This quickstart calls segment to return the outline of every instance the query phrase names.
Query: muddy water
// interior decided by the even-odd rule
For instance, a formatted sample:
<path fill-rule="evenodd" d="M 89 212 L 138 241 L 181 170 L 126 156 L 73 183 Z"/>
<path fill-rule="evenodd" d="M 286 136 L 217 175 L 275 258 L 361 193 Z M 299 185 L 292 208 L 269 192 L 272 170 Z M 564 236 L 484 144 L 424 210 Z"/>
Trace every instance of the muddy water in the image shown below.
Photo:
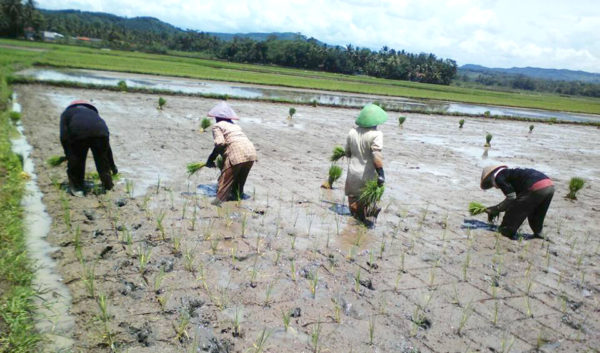
<path fill-rule="evenodd" d="M 497 106 L 489 106 L 472 104 L 427 100 L 418 101 L 409 99 L 383 96 L 372 96 L 344 93 L 332 93 L 299 89 L 280 88 L 254 85 L 235 84 L 177 78 L 170 78 L 136 74 L 74 69 L 57 69 L 33 68 L 18 72 L 19 75 L 30 77 L 43 81 L 64 81 L 102 85 L 115 85 L 122 80 L 126 82 L 129 87 L 145 88 L 187 93 L 204 94 L 218 94 L 232 97 L 262 99 L 282 99 L 305 103 L 315 102 L 322 104 L 350 107 L 361 107 L 376 100 L 393 109 L 399 110 L 456 113 L 481 115 L 488 111 L 492 115 L 522 117 L 546 120 L 553 118 L 561 120 L 580 122 L 600 121 L 600 116 L 596 115 L 548 111 L 533 109 L 525 109 Z"/>
<path fill-rule="evenodd" d="M 36 308 L 35 324 L 37 330 L 41 333 L 44 339 L 44 352 L 54 352 L 70 350 L 74 342 L 71 337 L 74 324 L 74 320 L 69 312 L 71 305 L 71 296 L 60 275 L 56 270 L 56 264 L 50 255 L 58 249 L 52 246 L 45 240 L 52 222 L 42 201 L 42 194 L 37 184 L 37 177 L 34 163 L 30 156 L 32 148 L 28 143 L 24 133 L 24 126 L 19 122 L 16 126 L 20 136 L 11 141 L 13 152 L 23 157 L 23 171 L 32 178 L 26 183 L 26 192 L 22 200 L 22 205 L 24 209 L 24 222 L 26 229 L 26 242 L 29 254 L 34 261 L 35 275 L 32 286 L 40 292 L 35 298 Z M 13 94 L 13 111 L 21 112 L 21 107 L 19 103 L 17 94 Z M 23 120 L 28 118 L 24 115 Z"/>
<path fill-rule="evenodd" d="M 259 158 L 249 176 L 245 192 L 251 198 L 219 208 L 210 205 L 218 172 L 205 168 L 189 179 L 184 171 L 187 162 L 205 160 L 212 149 L 212 136 L 198 131 L 199 121 L 217 100 L 188 97 L 170 97 L 164 111 L 156 110 L 157 95 L 54 88 L 38 85 L 15 86 L 27 117 L 24 122 L 44 201 L 53 220 L 48 242 L 62 248 L 57 263 L 73 297 L 75 349 L 88 352 L 106 352 L 108 343 L 98 324 L 98 306 L 81 281 L 82 266 L 68 241 L 73 237 L 63 223 L 59 192 L 51 180 L 66 181 L 64 167 L 50 168 L 42 163 L 47 157 L 60 153 L 57 119 L 69 98 L 92 98 L 110 129 L 114 158 L 123 175 L 115 190 L 105 195 L 70 200 L 73 224 L 81 226 L 84 264 L 95 263 L 97 292 L 108 295 L 111 335 L 119 350 L 134 352 L 179 352 L 186 351 L 241 352 L 254 351 L 263 328 L 268 336 L 265 352 L 313 352 L 317 344 L 321 352 L 429 352 L 502 351 L 502 345 L 513 342 L 512 352 L 532 351 L 542 341 L 565 352 L 590 350 L 600 339 L 600 323 L 593 314 L 598 312 L 600 273 L 597 267 L 600 243 L 595 234 L 599 227 L 600 144 L 595 127 L 537 124 L 531 135 L 527 123 L 468 118 L 462 130 L 457 129 L 459 118 L 408 113 L 403 129 L 395 125 L 395 113 L 383 127 L 386 186 L 382 212 L 374 230 L 361 227 L 347 215 L 342 176 L 331 191 L 319 188 L 326 177 L 333 145 L 342 145 L 359 109 L 298 107 L 293 126 L 287 123 L 289 105 L 229 100 L 242 119 L 238 122 L 256 146 Z M 470 217 L 465 209 L 471 200 L 491 205 L 502 200 L 500 191 L 481 192 L 478 181 L 482 167 L 495 162 L 538 168 L 553 177 L 557 190 L 544 226 L 553 243 L 536 240 L 518 242 L 496 236 L 483 217 Z M 574 203 L 564 199 L 570 176 L 583 175 L 588 183 Z M 135 196 L 130 198 L 125 189 L 125 178 L 135 183 Z M 486 131 L 493 134 L 492 146 L 483 158 Z M 140 261 L 149 250 L 150 260 L 142 271 Z M 292 311 L 287 332 L 283 317 Z M 458 328 L 465 313 L 469 317 L 458 334 Z M 94 170 L 92 157 L 88 159 L 88 171 Z M 525 223 L 522 232 L 531 232 Z"/>

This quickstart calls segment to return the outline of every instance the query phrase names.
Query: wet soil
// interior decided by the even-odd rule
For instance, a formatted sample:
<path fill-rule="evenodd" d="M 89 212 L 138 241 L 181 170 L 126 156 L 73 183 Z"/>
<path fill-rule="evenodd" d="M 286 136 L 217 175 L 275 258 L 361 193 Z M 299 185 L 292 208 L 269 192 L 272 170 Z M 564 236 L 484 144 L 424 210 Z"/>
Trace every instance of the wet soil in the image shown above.
<path fill-rule="evenodd" d="M 170 96 L 163 111 L 156 109 L 158 96 L 152 95 L 25 85 L 14 87 L 23 107 L 23 122 L 36 166 L 39 186 L 52 223 L 47 241 L 60 248 L 53 254 L 59 271 L 72 296 L 74 351 L 91 352 L 121 351 L 134 352 L 245 352 L 263 349 L 269 352 L 419 352 L 512 351 L 584 352 L 597 349 L 600 338 L 600 241 L 599 237 L 600 131 L 590 127 L 538 124 L 530 135 L 527 123 L 468 118 L 462 130 L 457 127 L 459 118 L 410 114 L 401 129 L 394 113 L 382 127 L 387 181 L 382 212 L 374 230 L 358 226 L 345 212 L 342 177 L 330 191 L 320 188 L 327 175 L 330 154 L 335 145 L 343 145 L 358 109 L 298 107 L 291 124 L 287 119 L 289 105 L 241 101 L 229 101 L 242 118 L 240 125 L 256 146 L 259 156 L 246 185 L 247 201 L 225 203 L 220 209 L 209 203 L 218 172 L 208 168 L 187 179 L 185 164 L 205 160 L 212 148 L 212 135 L 198 132 L 199 123 L 216 100 Z M 113 192 L 73 199 L 61 190 L 60 183 L 66 181 L 65 167 L 49 168 L 43 161 L 62 152 L 58 137 L 58 117 L 68 102 L 76 98 L 93 100 L 111 130 L 111 143 L 121 177 Z M 491 205 L 502 200 L 500 191 L 481 192 L 478 180 L 482 166 L 498 162 L 539 169 L 554 178 L 556 193 L 544 225 L 551 243 L 538 239 L 517 241 L 497 236 L 485 223 L 485 217 L 469 217 L 466 207 L 471 200 Z M 571 176 L 582 176 L 587 182 L 575 202 L 564 199 Z M 492 146 L 483 159 L 486 132 L 493 133 Z M 88 172 L 94 171 L 92 156 L 88 157 Z M 104 296 L 107 303 L 107 315 L 101 311 Z M 261 348 L 261 333 L 268 337 Z M 526 224 L 523 233 L 532 232 Z"/>

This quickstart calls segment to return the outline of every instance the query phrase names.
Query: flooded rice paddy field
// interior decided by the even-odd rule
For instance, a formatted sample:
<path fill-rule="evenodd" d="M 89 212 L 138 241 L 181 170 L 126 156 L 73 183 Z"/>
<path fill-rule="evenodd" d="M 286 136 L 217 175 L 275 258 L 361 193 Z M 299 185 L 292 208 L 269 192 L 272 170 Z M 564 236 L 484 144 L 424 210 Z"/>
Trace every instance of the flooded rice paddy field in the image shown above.
<path fill-rule="evenodd" d="M 218 172 L 208 168 L 188 179 L 185 166 L 188 162 L 205 160 L 212 148 L 212 135 L 198 132 L 199 123 L 216 100 L 170 96 L 163 111 L 157 110 L 157 95 L 57 88 L 38 85 L 14 86 L 22 106 L 25 134 L 31 146 L 43 200 L 53 221 L 47 241 L 58 248 L 51 254 L 72 297 L 74 351 L 105 352 L 111 349 L 126 352 L 314 352 L 523 352 L 537 350 L 551 352 L 597 352 L 600 339 L 600 241 L 598 231 L 600 227 L 600 130 L 591 127 L 539 124 L 528 134 L 529 123 L 467 118 L 463 129 L 458 128 L 459 117 L 408 114 L 403 128 L 398 127 L 396 113 L 382 126 L 387 183 L 382 212 L 374 230 L 360 227 L 347 215 L 343 192 L 343 175 L 331 191 L 319 188 L 327 175 L 332 147 L 342 145 L 359 109 L 298 107 L 292 122 L 287 120 L 289 105 L 230 100 L 241 119 L 240 124 L 255 145 L 259 156 L 246 185 L 247 201 L 225 203 L 220 209 L 210 204 Z M 66 181 L 65 166 L 50 168 L 44 163 L 49 156 L 61 154 L 58 125 L 61 110 L 73 99 L 92 99 L 111 130 L 111 143 L 121 178 L 113 192 L 81 199 L 67 196 L 59 185 Z M 551 240 L 509 240 L 489 230 L 483 216 L 469 217 L 466 207 L 471 200 L 491 205 L 502 200 L 501 191 L 480 191 L 479 180 L 482 166 L 501 162 L 513 166 L 534 167 L 551 175 L 557 191 L 547 217 L 545 231 Z M 574 203 L 564 199 L 571 176 L 582 176 L 587 182 Z M 484 159 L 485 132 L 493 133 L 492 146 Z M 88 172 L 94 171 L 92 156 L 88 157 Z M 526 224 L 523 233 L 532 233 Z"/>

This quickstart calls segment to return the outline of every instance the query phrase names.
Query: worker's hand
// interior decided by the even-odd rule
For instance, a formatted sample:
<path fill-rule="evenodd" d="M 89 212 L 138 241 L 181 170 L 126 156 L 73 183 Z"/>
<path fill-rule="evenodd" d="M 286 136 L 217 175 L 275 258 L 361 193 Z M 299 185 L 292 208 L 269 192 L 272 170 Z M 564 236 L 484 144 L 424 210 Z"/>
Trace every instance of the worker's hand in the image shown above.
<path fill-rule="evenodd" d="M 215 168 L 216 166 L 215 162 L 214 161 L 209 159 L 206 163 L 205 166 L 209 168 Z"/>
<path fill-rule="evenodd" d="M 500 212 L 496 206 L 492 206 L 485 209 L 485 213 L 489 214 L 488 215 L 488 222 L 492 222 L 498 217 Z"/>
<path fill-rule="evenodd" d="M 118 174 L 118 168 L 115 166 L 113 166 L 112 169 L 112 174 L 114 175 Z"/>
<path fill-rule="evenodd" d="M 384 185 L 385 181 L 385 177 L 383 168 L 377 168 L 376 171 L 378 175 L 377 182 L 378 186 L 380 186 Z"/>

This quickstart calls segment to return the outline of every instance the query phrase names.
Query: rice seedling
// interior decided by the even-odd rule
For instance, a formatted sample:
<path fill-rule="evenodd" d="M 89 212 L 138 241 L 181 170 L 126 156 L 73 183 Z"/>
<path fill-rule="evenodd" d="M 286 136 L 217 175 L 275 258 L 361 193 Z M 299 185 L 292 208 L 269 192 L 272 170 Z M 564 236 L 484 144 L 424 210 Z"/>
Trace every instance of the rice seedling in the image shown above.
<path fill-rule="evenodd" d="M 341 313 L 342 309 L 341 305 L 337 299 L 333 298 L 331 298 L 334 308 L 334 313 L 333 317 L 336 323 L 340 324 L 341 322 Z"/>
<path fill-rule="evenodd" d="M 161 179 L 159 174 L 157 177 L 157 180 L 156 189 L 155 193 L 158 194 L 160 190 L 161 183 Z"/>
<path fill-rule="evenodd" d="M 161 210 L 158 214 L 156 218 L 157 229 L 160 231 L 161 236 L 161 240 L 164 241 L 166 240 L 166 235 L 165 230 L 163 225 L 163 221 L 165 216 L 165 211 L 163 210 Z"/>
<path fill-rule="evenodd" d="M 213 256 L 214 256 L 217 254 L 218 250 L 218 246 L 221 239 L 218 236 L 211 239 L 210 244 L 211 251 Z"/>
<path fill-rule="evenodd" d="M 296 233 L 293 233 L 291 236 L 290 244 L 291 250 L 295 250 L 295 245 L 297 236 Z"/>
<path fill-rule="evenodd" d="M 176 335 L 176 340 L 180 341 L 181 342 L 184 338 L 189 340 L 189 336 L 187 332 L 187 325 L 188 327 L 190 321 L 190 317 L 189 313 L 185 311 L 181 311 L 179 317 L 177 324 L 174 324 L 174 327 Z"/>
<path fill-rule="evenodd" d="M 159 97 L 158 100 L 158 109 L 162 110 L 165 104 L 166 104 L 166 100 L 162 97 Z"/>
<path fill-rule="evenodd" d="M 484 114 L 484 116 L 489 118 L 491 116 L 491 112 L 489 111 L 485 111 Z"/>
<path fill-rule="evenodd" d="M 531 134 L 534 128 L 534 125 L 529 125 L 529 133 Z"/>
<path fill-rule="evenodd" d="M 459 122 L 459 128 L 462 129 L 465 122 L 465 121 L 464 119 L 460 119 Z"/>
<path fill-rule="evenodd" d="M 240 335 L 241 320 L 242 314 L 238 307 L 236 307 L 233 322 L 233 331 L 232 335 L 235 337 L 239 337 Z"/>
<path fill-rule="evenodd" d="M 75 229 L 73 241 L 74 248 L 77 260 L 78 259 L 81 263 L 83 260 L 83 258 L 81 244 L 81 232 L 80 227 L 78 224 Z"/>
<path fill-rule="evenodd" d="M 152 249 L 148 247 L 145 247 L 140 244 L 138 247 L 137 251 L 138 261 L 138 268 L 141 274 L 144 275 L 147 266 L 149 262 L 151 257 Z"/>
<path fill-rule="evenodd" d="M 183 260 L 184 258 L 184 269 L 187 271 L 192 273 L 195 272 L 195 256 L 194 252 L 190 249 L 189 248 L 184 251 Z"/>
<path fill-rule="evenodd" d="M 492 286 L 491 288 L 492 292 L 492 296 L 494 300 L 494 308 L 492 322 L 495 327 L 497 325 L 498 313 L 499 306 L 499 302 L 497 298 L 497 288 L 496 286 Z"/>
<path fill-rule="evenodd" d="M 336 162 L 340 159 L 346 156 L 346 154 L 345 149 L 341 146 L 335 146 L 333 150 L 332 155 L 330 158 L 331 163 L 332 162 Z"/>
<path fill-rule="evenodd" d="M 473 311 L 472 308 L 472 302 L 469 302 L 463 309 L 459 323 L 457 329 L 457 333 L 459 336 L 462 335 L 462 331 L 464 328 Z"/>
<path fill-rule="evenodd" d="M 573 177 L 570 179 L 569 186 L 569 192 L 566 196 L 567 199 L 573 200 L 577 200 L 577 198 L 576 193 L 581 189 L 582 189 L 585 183 L 585 180 L 581 178 L 577 177 Z"/>
<path fill-rule="evenodd" d="M 471 256 L 471 250 L 470 243 L 468 246 L 466 255 L 462 267 L 463 281 L 467 282 L 467 276 L 468 268 L 470 264 Z"/>
<path fill-rule="evenodd" d="M 82 280 L 90 298 L 94 298 L 95 296 L 95 288 L 96 290 L 95 281 L 96 277 L 95 276 L 95 264 L 90 265 L 82 264 L 83 268 L 83 273 Z"/>
<path fill-rule="evenodd" d="M 295 263 L 294 259 L 290 259 L 290 263 L 291 277 L 294 282 L 296 282 L 296 274 Z"/>
<path fill-rule="evenodd" d="M 316 269 L 309 277 L 309 286 L 311 294 L 314 300 L 316 297 L 316 291 L 318 284 L 318 272 Z"/>
<path fill-rule="evenodd" d="M 355 286 L 354 291 L 355 289 L 355 293 L 360 294 L 360 286 L 361 274 L 360 267 L 359 267 L 356 272 L 354 278 L 354 282 Z"/>
<path fill-rule="evenodd" d="M 200 132 L 205 132 L 212 124 L 211 120 L 208 118 L 206 117 L 202 119 L 200 125 Z"/>
<path fill-rule="evenodd" d="M 168 301 L 171 295 L 171 293 L 172 292 L 168 291 L 162 295 L 157 296 L 157 302 L 159 303 L 159 307 L 160 305 L 162 311 L 165 311 Z"/>
<path fill-rule="evenodd" d="M 71 229 L 71 209 L 69 200 L 67 196 L 66 195 L 66 191 L 65 193 L 64 191 L 60 193 L 60 198 L 63 211 L 63 220 L 65 225 L 70 232 Z"/>
<path fill-rule="evenodd" d="M 110 328 L 110 315 L 108 311 L 108 304 L 107 299 L 105 294 L 102 293 L 98 295 L 97 302 L 98 308 L 99 306 L 100 314 L 96 317 L 103 323 L 102 328 L 102 337 L 106 344 L 110 347 L 111 351 L 115 351 L 114 335 Z"/>
<path fill-rule="evenodd" d="M 124 81 L 122 80 L 117 83 L 118 90 L 119 89 L 121 91 L 127 91 L 128 89 L 127 83 Z"/>
<path fill-rule="evenodd" d="M 343 171 L 342 168 L 336 165 L 331 165 L 329 169 L 328 175 L 328 179 L 327 181 L 323 183 L 322 187 L 328 189 L 332 189 L 333 187 L 333 183 L 339 179 Z"/>
<path fill-rule="evenodd" d="M 470 202 L 468 208 L 469 213 L 474 216 L 474 215 L 478 215 L 485 212 L 485 211 L 487 207 L 480 203 L 476 202 Z"/>
<path fill-rule="evenodd" d="M 359 202 L 365 207 L 367 214 L 373 214 L 377 207 L 377 202 L 379 202 L 385 190 L 385 186 L 379 186 L 376 179 L 367 182 L 361 191 L 361 194 L 359 198 Z"/>
<path fill-rule="evenodd" d="M 287 332 L 290 324 L 291 316 L 291 311 L 289 310 L 282 310 L 281 313 L 285 331 Z"/>
<path fill-rule="evenodd" d="M 292 119 L 295 113 L 296 113 L 296 109 L 294 107 L 290 107 L 288 112 L 289 114 L 288 118 L 291 119 Z"/>
<path fill-rule="evenodd" d="M 526 316 L 531 317 L 532 319 L 533 315 L 532 310 L 530 302 L 530 298 L 529 295 L 525 295 L 527 296 L 524 296 L 526 312 Z"/>
<path fill-rule="evenodd" d="M 488 132 L 485 137 L 486 141 L 485 145 L 483 146 L 486 147 L 491 147 L 491 141 L 493 137 L 493 135 L 492 134 Z"/>
<path fill-rule="evenodd" d="M 134 190 L 134 181 L 130 179 L 125 179 L 125 190 L 127 195 L 131 198 L 133 198 Z"/>
<path fill-rule="evenodd" d="M 507 342 L 506 337 L 503 337 L 502 342 L 501 340 L 501 345 L 500 349 L 496 350 L 497 352 L 502 353 L 508 353 L 510 352 L 515 341 L 515 338 L 511 336 L 511 338 L 510 342 Z"/>
<path fill-rule="evenodd" d="M 254 353 L 261 353 L 264 351 L 266 343 L 269 338 L 271 334 L 271 331 L 267 331 L 266 327 L 264 327 L 260 335 L 259 335 L 256 341 L 256 342 L 253 343 Z"/>
<path fill-rule="evenodd" d="M 277 280 L 275 278 L 274 280 L 270 282 L 267 286 L 265 293 L 265 297 L 264 306 L 266 307 L 270 306 L 270 302 L 272 293 L 275 285 L 277 282 Z"/>
<path fill-rule="evenodd" d="M 49 166 L 54 167 L 58 166 L 67 160 L 65 156 L 59 156 L 55 155 L 48 158 L 47 161 L 46 161 Z"/>
<path fill-rule="evenodd" d="M 311 335 L 311 342 L 313 347 L 313 351 L 314 353 L 318 353 L 319 351 L 319 343 L 321 331 L 321 324 L 320 317 L 317 321 L 316 326 L 315 324 L 312 328 Z"/>
<path fill-rule="evenodd" d="M 155 275 L 153 283 L 154 285 L 154 290 L 157 294 L 160 290 L 160 287 L 164 279 L 166 274 L 164 268 L 165 267 L 161 267 L 158 273 Z"/>
<path fill-rule="evenodd" d="M 375 316 L 373 315 L 371 315 L 369 321 L 369 329 L 368 327 L 369 333 L 369 345 L 373 345 L 374 343 L 375 325 Z"/>
<path fill-rule="evenodd" d="M 12 122 L 15 123 L 20 120 L 22 116 L 20 112 L 15 111 L 11 111 L 9 114 L 9 116 Z"/>
<path fill-rule="evenodd" d="M 400 116 L 398 119 L 398 123 L 400 128 L 402 128 L 405 121 L 406 121 L 406 117 L 404 116 Z"/>
<path fill-rule="evenodd" d="M 257 287 L 256 286 L 256 280 L 258 276 L 258 269 L 257 264 L 258 256 L 256 256 L 254 262 L 251 272 L 250 279 L 250 286 L 253 288 Z"/>

